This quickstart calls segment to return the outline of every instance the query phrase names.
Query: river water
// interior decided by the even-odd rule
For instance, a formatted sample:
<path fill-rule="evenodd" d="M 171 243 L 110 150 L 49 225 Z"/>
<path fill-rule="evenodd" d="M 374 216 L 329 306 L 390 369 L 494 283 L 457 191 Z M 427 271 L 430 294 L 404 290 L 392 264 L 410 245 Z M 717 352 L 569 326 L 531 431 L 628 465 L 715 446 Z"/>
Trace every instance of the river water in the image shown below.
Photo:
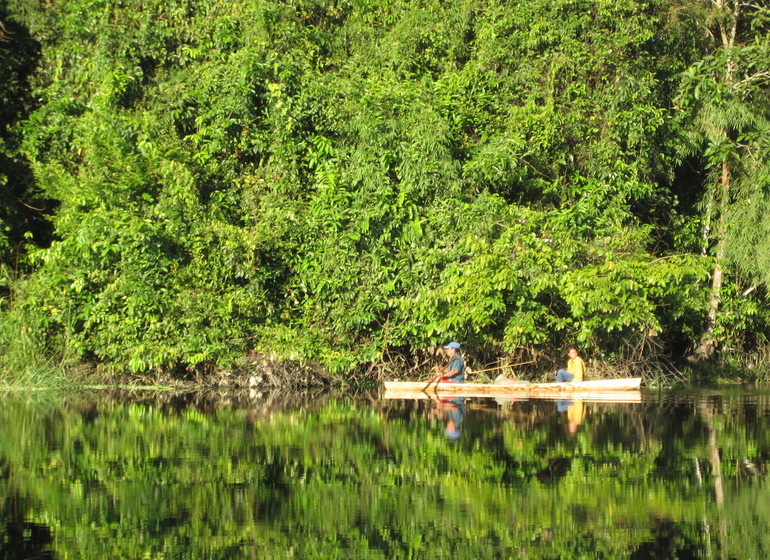
<path fill-rule="evenodd" d="M 358 394 L 158 394 L 152 393 L 0 394 L 0 558 L 17 559 L 259 559 L 478 559 L 491 558 L 561 559 L 598 558 L 765 559 L 770 557 L 770 487 L 767 480 L 770 455 L 770 392 L 760 388 L 729 391 L 642 392 L 635 402 L 470 399 L 458 400 L 383 400 L 377 391 Z"/>

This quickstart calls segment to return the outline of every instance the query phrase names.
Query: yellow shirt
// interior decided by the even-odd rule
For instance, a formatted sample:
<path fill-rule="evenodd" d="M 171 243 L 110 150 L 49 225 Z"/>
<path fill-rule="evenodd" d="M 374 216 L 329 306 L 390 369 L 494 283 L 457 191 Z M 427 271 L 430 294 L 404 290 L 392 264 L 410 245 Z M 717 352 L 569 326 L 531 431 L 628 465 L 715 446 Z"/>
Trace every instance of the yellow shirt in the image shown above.
<path fill-rule="evenodd" d="M 575 400 L 573 404 L 568 407 L 567 411 L 567 415 L 568 421 L 578 425 L 583 421 L 585 414 L 585 406 L 582 400 Z"/>
<path fill-rule="evenodd" d="M 584 362 L 581 357 L 578 356 L 573 359 L 569 359 L 567 363 L 567 371 L 574 376 L 573 382 L 583 381 L 586 371 L 586 367 Z"/>

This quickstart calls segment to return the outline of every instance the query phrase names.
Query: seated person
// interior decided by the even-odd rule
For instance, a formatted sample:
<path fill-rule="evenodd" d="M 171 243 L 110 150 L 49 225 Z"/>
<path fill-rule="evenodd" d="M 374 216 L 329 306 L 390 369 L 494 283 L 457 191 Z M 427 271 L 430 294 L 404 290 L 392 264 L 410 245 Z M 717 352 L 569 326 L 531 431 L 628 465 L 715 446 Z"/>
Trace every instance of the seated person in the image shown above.
<path fill-rule="evenodd" d="M 460 344 L 456 342 L 451 342 L 443 347 L 449 359 L 448 365 L 444 366 L 434 366 L 433 370 L 436 372 L 433 377 L 431 383 L 435 382 L 464 383 L 465 368 L 460 349 Z"/>
<path fill-rule="evenodd" d="M 566 370 L 560 369 L 557 371 L 556 382 L 578 382 L 583 381 L 586 371 L 586 367 L 575 346 L 568 346 L 567 351 L 568 361 Z"/>

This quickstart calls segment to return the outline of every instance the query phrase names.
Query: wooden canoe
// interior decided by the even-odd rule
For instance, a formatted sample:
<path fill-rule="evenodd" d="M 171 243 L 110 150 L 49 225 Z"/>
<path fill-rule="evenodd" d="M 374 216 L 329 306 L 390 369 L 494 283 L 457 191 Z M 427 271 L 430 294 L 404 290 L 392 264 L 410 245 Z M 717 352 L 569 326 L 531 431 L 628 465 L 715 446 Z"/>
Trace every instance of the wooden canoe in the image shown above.
<path fill-rule="evenodd" d="M 422 399 L 436 396 L 495 397 L 569 399 L 579 399 L 595 401 L 641 402 L 641 394 L 639 390 L 641 378 L 624 378 L 566 383 L 531 383 L 511 381 L 505 384 L 487 384 L 465 383 L 461 384 L 443 383 L 432 385 L 426 390 L 427 382 L 385 382 L 384 399 Z"/>

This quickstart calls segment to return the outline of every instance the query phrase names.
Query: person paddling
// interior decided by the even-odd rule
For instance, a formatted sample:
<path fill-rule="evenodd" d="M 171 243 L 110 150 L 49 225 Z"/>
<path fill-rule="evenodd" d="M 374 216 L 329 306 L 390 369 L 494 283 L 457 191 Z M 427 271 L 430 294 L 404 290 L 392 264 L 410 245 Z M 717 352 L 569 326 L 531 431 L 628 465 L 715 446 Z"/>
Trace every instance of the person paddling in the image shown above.
<path fill-rule="evenodd" d="M 567 370 L 561 369 L 557 370 L 556 382 L 578 382 L 583 381 L 586 371 L 586 367 L 584 362 L 578 354 L 576 347 L 571 345 L 567 349 L 568 362 L 567 363 Z"/>
<path fill-rule="evenodd" d="M 443 347 L 449 359 L 447 366 L 441 366 L 437 365 L 433 367 L 434 375 L 431 382 L 458 383 L 464 383 L 465 367 L 460 348 L 460 344 L 456 342 L 451 342 Z"/>

